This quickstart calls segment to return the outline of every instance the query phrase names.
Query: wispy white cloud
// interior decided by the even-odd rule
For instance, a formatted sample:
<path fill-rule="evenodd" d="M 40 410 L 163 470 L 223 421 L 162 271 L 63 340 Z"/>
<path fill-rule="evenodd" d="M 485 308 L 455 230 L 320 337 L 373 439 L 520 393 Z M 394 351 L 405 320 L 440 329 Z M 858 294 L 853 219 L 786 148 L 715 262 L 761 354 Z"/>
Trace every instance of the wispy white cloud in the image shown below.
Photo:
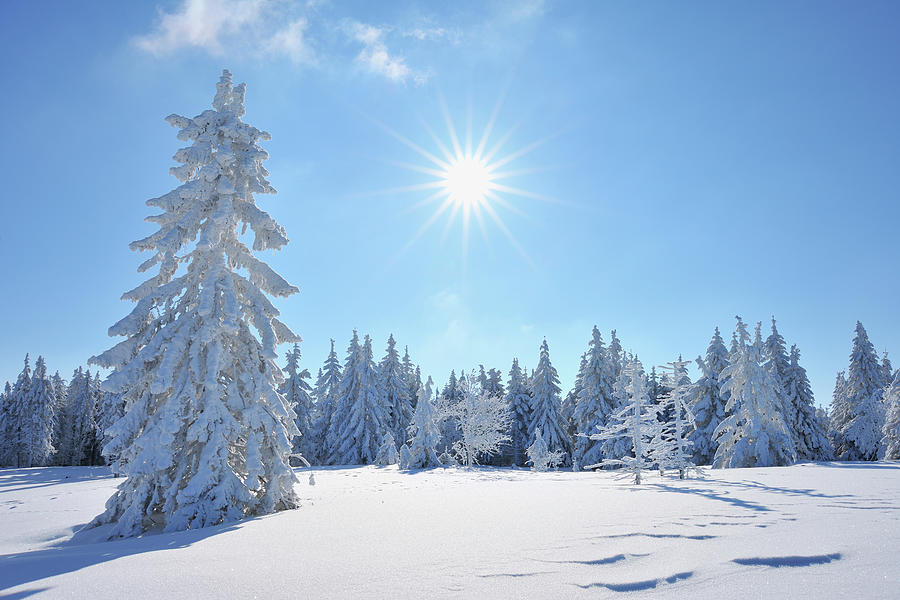
<path fill-rule="evenodd" d="M 138 37 L 134 40 L 138 47 L 154 55 L 164 55 L 185 47 L 194 47 L 203 49 L 211 54 L 220 55 L 224 53 L 222 38 L 237 33 L 243 28 L 258 21 L 266 4 L 266 0 L 183 0 L 182 6 L 170 13 L 161 11 L 155 28 L 149 34 Z"/>
<path fill-rule="evenodd" d="M 356 61 L 364 66 L 368 71 L 385 77 L 396 82 L 405 82 L 413 76 L 413 72 L 407 65 L 403 56 L 388 51 L 384 38 L 388 28 L 380 27 L 354 21 L 347 21 L 346 29 L 351 38 L 364 46 L 356 57 Z"/>
<path fill-rule="evenodd" d="M 495 10 L 497 15 L 508 21 L 521 21 L 530 20 L 541 17 L 545 14 L 546 8 L 545 0 L 495 0 Z"/>
<path fill-rule="evenodd" d="M 419 14 L 400 19 L 395 23 L 376 25 L 335 14 L 341 6 L 328 0 L 180 0 L 174 8 L 159 11 L 158 17 L 149 32 L 132 39 L 137 48 L 160 58 L 184 49 L 195 49 L 217 56 L 247 56 L 259 59 L 286 57 L 299 67 L 341 68 L 354 64 L 362 71 L 399 84 L 411 83 L 419 85 L 427 81 L 432 73 L 430 66 L 422 64 L 422 44 L 457 44 L 473 41 L 483 44 L 497 36 L 508 37 L 508 30 L 496 31 L 498 25 L 520 23 L 540 17 L 545 11 L 543 0 L 496 0 L 485 8 L 484 20 L 477 26 L 470 26 L 468 32 L 455 25 L 451 19 Z"/>
<path fill-rule="evenodd" d="M 428 28 L 417 27 L 400 31 L 400 35 L 405 38 L 412 38 L 421 41 L 434 41 L 447 40 L 453 43 L 458 43 L 462 36 L 460 29 L 449 29 L 441 27 L 426 27 Z"/>
<path fill-rule="evenodd" d="M 284 28 L 274 33 L 266 43 L 267 50 L 271 53 L 285 55 L 297 64 L 313 66 L 318 64 L 317 56 L 306 36 L 306 32 L 309 24 L 306 18 L 301 17 L 290 23 Z"/>

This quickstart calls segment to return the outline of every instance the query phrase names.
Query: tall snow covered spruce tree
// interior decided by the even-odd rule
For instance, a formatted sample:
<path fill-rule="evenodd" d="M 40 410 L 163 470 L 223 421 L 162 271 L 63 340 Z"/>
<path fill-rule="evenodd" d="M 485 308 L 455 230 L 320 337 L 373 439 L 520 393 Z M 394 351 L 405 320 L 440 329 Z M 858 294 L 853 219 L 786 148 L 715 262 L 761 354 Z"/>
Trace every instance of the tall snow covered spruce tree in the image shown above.
<path fill-rule="evenodd" d="M 507 409 L 511 416 L 510 434 L 513 459 L 513 465 L 524 466 L 526 461 L 526 450 L 529 446 L 529 435 L 531 419 L 531 398 L 527 386 L 525 376 L 519 366 L 518 359 L 514 358 L 509 374 L 506 398 Z"/>
<path fill-rule="evenodd" d="M 371 338 L 367 334 L 361 347 L 358 343 L 358 335 L 354 330 L 354 337 L 351 343 L 341 385 L 341 397 L 331 420 L 335 427 L 333 441 L 334 448 L 332 463 L 346 465 L 375 463 L 384 434 L 388 428 L 389 416 L 378 387 L 377 369 L 374 362 Z"/>
<path fill-rule="evenodd" d="M 887 460 L 900 460 L 900 369 L 898 369 L 894 375 L 893 379 L 889 386 L 885 389 L 884 396 L 884 401 L 886 412 L 886 417 L 883 429 L 883 438 L 882 443 L 884 447 L 884 458 Z"/>
<path fill-rule="evenodd" d="M 419 388 L 415 411 L 407 431 L 408 444 L 403 444 L 400 454 L 400 468 L 407 469 L 427 468 L 441 466 L 437 451 L 440 440 L 440 431 L 438 411 L 431 398 L 433 383 L 430 375 L 425 384 Z"/>
<path fill-rule="evenodd" d="M 392 334 L 388 338 L 386 353 L 377 368 L 378 385 L 381 396 L 381 404 L 387 409 L 387 425 L 391 431 L 393 438 L 402 445 L 406 438 L 406 430 L 409 424 L 413 411 L 409 394 L 409 385 L 404 367 L 396 347 L 396 343 Z M 408 351 L 405 356 L 408 360 Z"/>
<path fill-rule="evenodd" d="M 713 463 L 713 468 L 727 468 L 780 466 L 791 465 L 796 459 L 794 445 L 782 412 L 783 402 L 780 385 L 773 377 L 772 372 L 761 364 L 764 348 L 760 333 L 761 324 L 757 324 L 755 338 L 751 344 L 746 325 L 737 316 L 737 351 L 722 374 L 722 388 L 729 396 L 726 408 L 727 417 L 719 424 L 714 433 L 718 446 Z"/>
<path fill-rule="evenodd" d="M 294 438 L 294 452 L 304 457 L 295 461 L 293 466 L 300 466 L 302 462 L 314 460 L 316 451 L 312 434 L 312 427 L 314 416 L 314 410 L 313 401 L 311 396 L 313 391 L 310 385 L 306 380 L 310 378 L 309 369 L 301 369 L 299 363 L 302 355 L 298 344 L 296 342 L 286 356 L 286 366 L 284 370 L 288 376 L 282 385 L 281 392 L 288 404 L 295 412 L 295 423 L 299 432 L 299 438 Z"/>
<path fill-rule="evenodd" d="M 333 415 L 338 402 L 342 373 L 341 366 L 334 347 L 334 340 L 330 339 L 331 348 L 323 366 L 318 373 L 315 390 L 316 412 L 316 418 L 313 424 L 312 442 L 317 454 L 312 458 L 319 464 L 327 464 L 327 460 L 331 452 L 327 436 Z"/>
<path fill-rule="evenodd" d="M 566 432 L 566 427 L 562 420 L 561 411 L 562 406 L 558 374 L 550 361 L 548 344 L 545 339 L 541 345 L 538 366 L 531 379 L 531 403 L 530 442 L 534 441 L 536 429 L 541 428 L 544 440 L 551 451 L 560 451 L 566 455 L 563 460 L 563 464 L 568 464 L 569 441 Z"/>
<path fill-rule="evenodd" d="M 840 440 L 839 444 L 835 449 L 835 453 L 841 460 L 855 460 L 870 461 L 877 460 L 883 435 L 884 411 L 882 396 L 885 385 L 883 368 L 861 322 L 856 323 L 856 334 L 853 340 L 847 379 L 844 389 L 845 415 L 834 415 L 842 420 L 837 423 L 837 429 Z"/>
<path fill-rule="evenodd" d="M 296 479 L 288 464 L 292 438 L 298 434 L 291 408 L 277 389 L 284 379 L 276 361 L 276 344 L 301 341 L 278 317 L 279 313 L 265 294 L 281 298 L 299 292 L 248 249 L 238 236 L 249 228 L 253 234 L 253 251 L 282 248 L 288 241 L 284 229 L 255 203 L 254 193 L 274 193 L 262 163 L 269 155 L 257 144 L 271 136 L 243 122 L 245 85 L 233 85 L 227 69 L 218 83 L 212 109 L 191 118 L 171 114 L 166 121 L 179 129 L 178 139 L 192 142 L 173 156 L 181 165 L 170 170 L 183 183 L 171 192 L 146 202 L 162 212 L 147 218 L 160 230 L 131 244 L 131 249 L 152 254 L 138 269 L 143 272 L 159 264 L 159 273 L 122 296 L 137 304 L 130 314 L 111 327 L 108 334 L 127 338 L 90 361 L 114 370 L 102 386 L 106 392 L 123 394 L 126 414 L 113 425 L 105 454 L 118 457 L 119 471 L 127 476 L 93 525 L 112 524 L 110 536 L 133 536 L 155 528 L 170 531 L 199 528 L 298 506 L 293 486 Z"/>
<path fill-rule="evenodd" d="M 574 416 L 576 433 L 583 433 L 587 435 L 577 437 L 574 442 L 573 463 L 575 469 L 580 470 L 582 465 L 599 463 L 603 460 L 602 442 L 588 436 L 607 424 L 611 415 L 615 412 L 617 403 L 614 397 L 615 369 L 608 357 L 598 328 L 594 326 L 591 339 L 584 363 L 578 388 Z"/>
<path fill-rule="evenodd" d="M 717 326 L 706 352 L 705 360 L 698 357 L 696 361 L 703 375 L 691 388 L 690 405 L 695 418 L 695 427 L 690 436 L 693 446 L 695 463 L 701 465 L 712 464 L 716 449 L 713 433 L 721 421 L 726 417 L 725 408 L 727 396 L 723 394 L 720 385 L 721 373 L 728 364 L 728 353 L 721 336 Z"/>
<path fill-rule="evenodd" d="M 831 443 L 827 435 L 827 425 L 816 412 L 813 395 L 805 369 L 799 364 L 800 352 L 796 345 L 792 345 L 790 353 L 790 361 L 783 385 L 789 405 L 794 407 L 793 412 L 789 415 L 794 435 L 794 439 L 798 460 L 823 461 L 833 459 L 833 451 Z"/>

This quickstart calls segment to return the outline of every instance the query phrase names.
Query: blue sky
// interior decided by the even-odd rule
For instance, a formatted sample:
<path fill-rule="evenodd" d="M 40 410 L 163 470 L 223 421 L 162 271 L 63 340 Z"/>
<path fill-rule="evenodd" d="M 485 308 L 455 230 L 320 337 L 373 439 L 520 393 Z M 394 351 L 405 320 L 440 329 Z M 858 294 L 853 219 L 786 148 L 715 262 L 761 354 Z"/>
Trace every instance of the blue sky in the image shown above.
<path fill-rule="evenodd" d="M 25 352 L 42 355 L 67 378 L 78 364 L 112 344 L 105 331 L 130 309 L 117 298 L 142 280 L 127 243 L 152 231 L 144 201 L 176 187 L 168 171 L 180 143 L 163 119 L 172 112 L 192 116 L 209 107 L 222 67 L 248 85 L 246 121 L 272 133 L 267 165 L 278 194 L 257 201 L 286 227 L 292 243 L 265 259 L 302 292 L 278 303 L 287 323 L 304 336 L 304 362 L 315 373 L 333 336 L 342 355 L 353 328 L 372 335 L 380 357 L 389 333 L 441 384 L 451 370 L 483 365 L 508 371 L 513 355 L 532 368 L 545 335 L 565 387 L 570 386 L 594 323 L 650 364 L 703 354 L 715 325 L 729 338 L 737 313 L 752 323 L 776 315 L 783 336 L 800 347 L 819 403 L 828 402 L 835 372 L 846 367 L 855 320 L 863 320 L 878 351 L 900 349 L 898 251 L 900 126 L 900 6 L 892 2 L 688 3 L 508 2 L 411 3 L 174 0 L 157 3 L 19 3 L 3 5 L 0 23 L 0 97 L 6 141 L 0 148 L 5 226 L 0 231 L 4 283 L 0 297 L 0 381 L 15 378 Z M 528 195 L 501 194 L 509 206 L 493 204 L 516 247 L 495 221 L 474 224 L 464 247 L 460 218 L 448 224 L 446 213 L 409 246 L 438 204 L 418 205 L 430 191 L 398 191 L 434 178 L 401 165 L 429 165 L 414 147 L 439 152 L 429 130 L 449 145 L 442 104 L 462 136 L 468 120 L 477 141 L 501 99 L 489 141 L 505 140 L 496 157 L 523 151 L 503 168 L 519 173 L 504 182 Z"/>

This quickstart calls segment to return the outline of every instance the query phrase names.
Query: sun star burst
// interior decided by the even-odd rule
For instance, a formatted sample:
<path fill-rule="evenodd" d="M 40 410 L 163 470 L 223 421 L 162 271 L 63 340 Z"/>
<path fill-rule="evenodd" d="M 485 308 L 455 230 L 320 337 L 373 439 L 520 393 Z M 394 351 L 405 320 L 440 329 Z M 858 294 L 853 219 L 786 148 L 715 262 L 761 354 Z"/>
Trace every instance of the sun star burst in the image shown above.
<path fill-rule="evenodd" d="M 426 192 L 427 196 L 411 205 L 407 210 L 414 210 L 429 205 L 438 205 L 400 252 L 405 252 L 443 216 L 447 218 L 442 237 L 445 237 L 459 216 L 462 234 L 462 249 L 464 264 L 468 251 L 468 241 L 472 216 L 477 223 L 485 243 L 490 246 L 486 223 L 492 223 L 527 262 L 531 261 L 498 212 L 498 208 L 520 216 L 526 216 L 519 205 L 525 199 L 554 202 L 554 200 L 502 182 L 514 177 L 535 172 L 541 169 L 499 170 L 542 145 L 549 137 L 518 148 L 503 155 L 499 153 L 509 141 L 517 127 L 512 127 L 489 146 L 489 140 L 494 128 L 503 100 L 502 95 L 494 108 L 477 144 L 473 145 L 471 108 L 466 120 L 465 138 L 461 141 L 445 103 L 441 97 L 441 105 L 448 138 L 441 138 L 423 119 L 422 124 L 433 142 L 436 150 L 429 151 L 381 123 L 375 122 L 396 139 L 425 159 L 424 164 L 387 161 L 396 166 L 432 177 L 430 181 L 384 191 L 379 193 Z"/>

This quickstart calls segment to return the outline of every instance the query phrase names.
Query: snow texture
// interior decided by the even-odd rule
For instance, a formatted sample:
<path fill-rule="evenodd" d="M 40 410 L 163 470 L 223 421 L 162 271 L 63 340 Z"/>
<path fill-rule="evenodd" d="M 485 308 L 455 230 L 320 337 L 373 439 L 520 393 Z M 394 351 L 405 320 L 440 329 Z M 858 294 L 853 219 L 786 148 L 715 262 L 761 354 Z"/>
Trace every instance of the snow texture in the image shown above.
<path fill-rule="evenodd" d="M 900 532 L 896 519 L 900 504 L 900 465 L 892 463 L 825 463 L 776 468 L 705 470 L 703 479 L 682 480 L 650 474 L 642 486 L 625 485 L 611 473 L 445 468 L 408 473 L 395 467 L 313 468 L 316 486 L 307 485 L 307 469 L 297 470 L 304 480 L 295 487 L 304 509 L 203 529 L 99 543 L 103 530 L 79 531 L 121 481 L 111 478 L 107 467 L 0 469 L 0 594 L 10 598 L 119 600 L 123 598 L 298 598 L 536 598 L 615 598 L 719 600 L 724 597 L 795 598 L 894 598 L 900 583 L 895 554 L 888 549 L 900 547 Z M 292 568 L 286 557 L 302 557 L 302 568 Z"/>

